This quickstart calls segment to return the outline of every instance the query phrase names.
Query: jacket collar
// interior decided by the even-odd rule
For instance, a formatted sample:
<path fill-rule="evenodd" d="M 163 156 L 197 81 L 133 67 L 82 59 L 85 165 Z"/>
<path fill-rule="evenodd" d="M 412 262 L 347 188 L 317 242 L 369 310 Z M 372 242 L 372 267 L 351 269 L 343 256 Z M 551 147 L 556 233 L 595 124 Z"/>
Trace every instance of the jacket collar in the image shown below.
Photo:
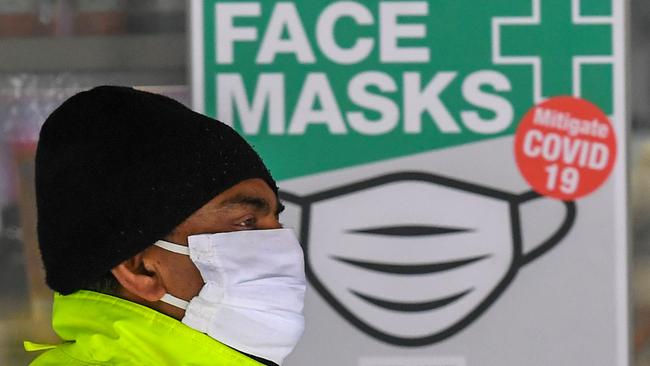
<path fill-rule="evenodd" d="M 82 290 L 70 295 L 55 294 L 53 310 L 53 329 L 66 342 L 57 347 L 69 356 L 81 360 L 96 363 L 154 365 L 188 365 L 261 366 L 258 362 L 170 317 L 144 306 L 115 297 L 90 291 Z"/>

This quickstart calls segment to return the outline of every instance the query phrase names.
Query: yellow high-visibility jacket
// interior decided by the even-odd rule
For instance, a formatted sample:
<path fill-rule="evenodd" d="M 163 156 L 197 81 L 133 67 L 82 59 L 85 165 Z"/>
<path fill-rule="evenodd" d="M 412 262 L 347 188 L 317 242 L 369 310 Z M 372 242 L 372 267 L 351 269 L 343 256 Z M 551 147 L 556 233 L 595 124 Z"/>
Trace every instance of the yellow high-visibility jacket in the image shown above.
<path fill-rule="evenodd" d="M 50 346 L 40 346 L 26 342 L 26 349 L 50 349 L 32 362 L 31 366 L 122 365 L 149 365 L 153 366 L 176 365 L 199 366 L 203 365 L 222 366 L 258 366 L 262 364 L 231 348 L 189 327 L 177 320 L 144 306 L 115 297 L 94 292 L 82 290 L 70 295 L 55 294 L 52 323 L 54 331 L 64 340 L 62 344 Z"/>

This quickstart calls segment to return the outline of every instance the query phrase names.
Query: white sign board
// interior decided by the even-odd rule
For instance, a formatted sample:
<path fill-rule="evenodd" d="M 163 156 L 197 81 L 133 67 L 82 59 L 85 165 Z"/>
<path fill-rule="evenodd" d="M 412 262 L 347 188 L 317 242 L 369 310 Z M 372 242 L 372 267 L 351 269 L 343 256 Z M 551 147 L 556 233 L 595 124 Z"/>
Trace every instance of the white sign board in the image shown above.
<path fill-rule="evenodd" d="M 627 269 L 625 54 L 624 1 L 605 0 L 377 1 L 192 1 L 192 84 L 194 108 L 233 126 L 257 148 L 278 181 L 287 210 L 281 220 L 298 231 L 304 249 L 309 283 L 306 305 L 307 331 L 286 365 L 420 366 L 516 366 L 581 365 L 624 366 L 629 364 Z"/>

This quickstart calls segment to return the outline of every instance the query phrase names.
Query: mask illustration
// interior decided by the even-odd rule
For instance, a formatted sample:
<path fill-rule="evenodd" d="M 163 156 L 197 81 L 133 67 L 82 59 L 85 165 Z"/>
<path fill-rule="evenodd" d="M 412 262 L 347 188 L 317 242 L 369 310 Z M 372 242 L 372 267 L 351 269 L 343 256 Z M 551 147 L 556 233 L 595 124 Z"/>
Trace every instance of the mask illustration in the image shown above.
<path fill-rule="evenodd" d="M 524 253 L 521 223 L 521 207 L 530 202 L 551 200 L 532 191 L 515 194 L 440 176 L 418 172 L 397 172 L 302 196 L 283 191 L 279 194 L 288 209 L 298 210 L 300 238 L 306 257 L 306 271 L 311 284 L 330 305 L 349 322 L 367 334 L 386 343 L 404 346 L 421 346 L 434 343 L 449 337 L 470 324 L 491 306 L 512 281 L 520 268 L 551 249 L 568 233 L 575 219 L 576 209 L 574 202 L 555 202 L 563 212 L 563 219 L 532 249 Z"/>

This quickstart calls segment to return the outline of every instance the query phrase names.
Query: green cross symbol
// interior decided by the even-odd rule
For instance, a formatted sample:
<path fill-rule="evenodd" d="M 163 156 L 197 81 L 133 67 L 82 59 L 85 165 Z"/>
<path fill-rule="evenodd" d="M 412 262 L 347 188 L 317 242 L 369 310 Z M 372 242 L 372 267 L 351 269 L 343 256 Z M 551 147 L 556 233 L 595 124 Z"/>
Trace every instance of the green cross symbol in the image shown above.
<path fill-rule="evenodd" d="M 532 8 L 530 16 L 493 18 L 493 60 L 495 64 L 518 65 L 533 65 L 533 85 L 535 102 L 539 102 L 546 97 L 561 95 L 579 95 L 582 83 L 589 82 L 591 86 L 596 82 L 603 89 L 602 94 L 611 97 L 612 90 L 611 75 L 606 75 L 602 72 L 589 74 L 589 78 L 597 78 L 598 80 L 583 80 L 582 75 L 583 64 L 613 64 L 612 20 L 610 16 L 586 16 L 581 14 L 581 0 L 530 0 Z"/>

